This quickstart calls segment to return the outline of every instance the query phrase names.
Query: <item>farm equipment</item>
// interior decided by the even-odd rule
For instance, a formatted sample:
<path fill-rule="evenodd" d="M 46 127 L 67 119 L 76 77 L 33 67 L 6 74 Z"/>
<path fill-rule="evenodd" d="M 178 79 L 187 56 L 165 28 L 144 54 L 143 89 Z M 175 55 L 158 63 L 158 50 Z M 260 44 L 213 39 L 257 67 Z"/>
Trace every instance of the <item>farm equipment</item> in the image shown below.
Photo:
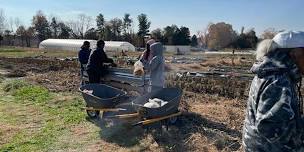
<path fill-rule="evenodd" d="M 178 109 L 182 94 L 182 90 L 177 88 L 164 88 L 158 91 L 147 93 L 145 95 L 138 97 L 132 101 L 127 101 L 126 92 L 120 90 L 107 85 L 97 84 L 89 84 L 81 87 L 80 90 L 87 105 L 84 109 L 86 110 L 89 117 L 91 118 L 95 118 L 99 116 L 100 112 L 104 113 L 111 112 L 115 114 L 106 118 L 128 119 L 133 118 L 137 118 L 140 120 L 132 125 L 134 126 L 143 125 L 143 126 L 157 122 L 164 121 L 171 123 L 175 123 L 178 116 L 182 114 L 178 110 Z M 149 108 L 144 106 L 148 101 L 153 98 L 157 98 L 163 100 L 167 102 L 166 104 L 160 107 L 156 108 Z"/>
<path fill-rule="evenodd" d="M 89 84 L 83 86 L 79 89 L 83 96 L 84 100 L 85 100 L 87 105 L 84 109 L 86 110 L 89 117 L 92 118 L 96 118 L 100 114 L 100 110 L 101 112 L 118 111 L 122 110 L 124 109 L 115 108 L 115 107 L 121 100 L 126 94 L 126 92 L 120 90 L 112 87 L 110 86 L 99 84 Z"/>
<path fill-rule="evenodd" d="M 150 79 L 150 76 L 145 74 L 142 76 L 134 76 L 133 71 L 129 69 L 117 68 L 112 68 L 112 67 L 107 69 L 109 73 L 103 78 L 102 78 L 105 83 L 105 84 L 118 88 L 130 91 L 136 91 L 143 94 L 146 92 L 147 92 L 149 79 Z M 81 78 L 82 84 L 87 84 L 88 82 L 88 75 L 86 71 L 85 70 L 85 65 L 82 65 L 81 72 Z"/>

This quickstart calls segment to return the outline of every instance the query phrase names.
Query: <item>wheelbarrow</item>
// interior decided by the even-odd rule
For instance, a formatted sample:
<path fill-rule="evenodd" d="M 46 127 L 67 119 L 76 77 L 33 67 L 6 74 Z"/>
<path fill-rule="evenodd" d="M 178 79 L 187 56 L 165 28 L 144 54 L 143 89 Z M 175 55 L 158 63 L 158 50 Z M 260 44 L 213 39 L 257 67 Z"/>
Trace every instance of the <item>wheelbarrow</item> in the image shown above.
<path fill-rule="evenodd" d="M 135 117 L 140 118 L 141 121 L 134 123 L 133 126 L 141 125 L 144 126 L 146 125 L 156 123 L 154 122 L 164 121 L 168 123 L 173 124 L 177 121 L 177 117 L 182 114 L 178 109 L 182 95 L 182 90 L 178 88 L 164 88 L 158 91 L 149 93 L 137 98 L 130 103 L 123 104 L 116 106 L 121 108 L 125 107 L 122 105 L 132 105 L 131 108 L 132 106 L 134 112 L 132 113 L 127 113 L 127 114 L 123 111 L 117 111 L 118 114 L 111 117 L 112 118 L 126 119 L 135 118 Z M 153 98 L 157 98 L 162 100 L 168 102 L 168 103 L 158 108 L 149 108 L 144 106 L 145 103 L 149 102 L 149 99 L 155 99 Z"/>
<path fill-rule="evenodd" d="M 81 92 L 84 99 L 86 103 L 86 107 L 82 108 L 85 109 L 87 113 L 90 118 L 97 118 L 100 114 L 100 112 L 116 112 L 125 110 L 126 109 L 119 108 L 115 108 L 115 106 L 119 104 L 126 95 L 126 92 L 123 91 L 112 87 L 107 85 L 99 84 L 88 84 L 80 87 L 79 90 Z"/>

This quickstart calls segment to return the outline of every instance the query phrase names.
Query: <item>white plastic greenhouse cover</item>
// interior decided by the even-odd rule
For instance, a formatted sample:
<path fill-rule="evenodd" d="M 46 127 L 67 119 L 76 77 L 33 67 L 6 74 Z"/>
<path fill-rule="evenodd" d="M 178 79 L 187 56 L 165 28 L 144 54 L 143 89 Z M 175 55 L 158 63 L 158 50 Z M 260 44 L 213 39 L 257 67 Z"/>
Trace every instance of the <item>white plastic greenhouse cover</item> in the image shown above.
<path fill-rule="evenodd" d="M 105 41 L 105 50 L 108 51 L 123 51 L 121 50 L 128 51 L 135 51 L 135 46 L 128 42 L 114 41 Z"/>
<path fill-rule="evenodd" d="M 43 41 L 39 44 L 39 48 L 41 49 L 52 50 L 64 50 L 75 51 L 79 51 L 84 41 L 89 41 L 91 44 L 91 49 L 95 49 L 97 41 L 95 40 L 88 40 L 70 39 L 48 39 Z M 105 41 L 105 51 L 122 51 L 120 50 L 129 51 L 135 51 L 135 47 L 130 43 L 128 42 L 110 41 Z"/>
<path fill-rule="evenodd" d="M 91 43 L 91 47 L 92 49 L 95 48 L 97 41 L 95 40 L 86 40 L 68 39 L 49 39 L 42 41 L 39 45 L 39 49 L 54 50 L 62 50 L 75 51 L 79 51 L 84 42 L 85 41 L 89 41 Z"/>

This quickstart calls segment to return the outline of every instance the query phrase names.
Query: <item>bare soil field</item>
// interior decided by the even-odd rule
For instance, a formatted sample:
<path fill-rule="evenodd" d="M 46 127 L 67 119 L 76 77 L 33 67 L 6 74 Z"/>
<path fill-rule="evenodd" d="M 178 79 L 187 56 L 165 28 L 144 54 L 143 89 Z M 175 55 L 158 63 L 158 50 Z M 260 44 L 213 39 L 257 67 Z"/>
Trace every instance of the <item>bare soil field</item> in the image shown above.
<path fill-rule="evenodd" d="M 242 126 L 247 95 L 248 87 L 251 81 L 241 79 L 240 74 L 247 74 L 253 61 L 251 56 L 235 56 L 226 55 L 216 56 L 210 55 L 195 63 L 188 64 L 172 63 L 170 57 L 167 58 L 168 71 L 167 86 L 178 86 L 184 89 L 184 93 L 180 108 L 183 112 L 183 114 L 178 122 L 175 126 L 170 126 L 168 130 L 151 130 L 147 131 L 140 128 L 125 127 L 123 123 L 117 122 L 122 125 L 112 127 L 104 126 L 105 122 L 102 120 L 87 120 L 85 113 L 78 108 L 77 112 L 82 113 L 79 117 L 79 122 L 69 124 L 59 121 L 56 117 L 41 113 L 41 107 L 35 105 L 29 109 L 25 107 L 20 109 L 21 105 L 17 104 L 7 105 L 1 102 L 0 114 L 3 118 L 15 115 L 6 110 L 11 106 L 18 108 L 22 116 L 24 113 L 31 113 L 24 121 L 32 127 L 20 126 L 20 122 L 13 121 L 8 123 L 0 122 L 0 146 L 7 150 L 8 145 L 12 144 L 12 140 L 16 138 L 19 130 L 26 130 L 28 133 L 33 132 L 37 132 L 45 121 L 43 117 L 50 117 L 50 122 L 56 122 L 56 126 L 62 124 L 61 130 L 66 131 L 61 135 L 53 135 L 55 140 L 50 144 L 52 147 L 40 147 L 42 151 L 85 151 L 197 151 L 241 151 Z M 15 79 L 21 77 L 27 82 L 36 85 L 44 87 L 52 94 L 56 95 L 52 102 L 47 104 L 50 107 L 59 106 L 59 109 L 68 106 L 74 106 L 63 102 L 77 99 L 83 105 L 83 101 L 77 92 L 80 83 L 79 78 L 79 69 L 77 61 L 68 59 L 64 60 L 51 56 L 45 55 L 35 56 L 19 55 L 22 57 L 14 58 L 0 54 L 0 69 L 6 72 L 1 72 L 6 79 Z M 207 71 L 215 72 L 218 71 L 232 74 L 225 78 L 210 76 L 212 77 L 176 77 L 175 72 L 186 71 L 202 72 Z M 139 53 L 130 54 L 131 57 L 137 57 Z M 63 93 L 66 93 L 70 95 L 59 96 Z M 61 114 L 63 118 L 68 117 L 64 114 Z M 124 62 L 121 66 L 127 66 Z M 3 101 L 11 96 L 0 100 Z M 82 146 L 74 146 L 78 144 Z"/>

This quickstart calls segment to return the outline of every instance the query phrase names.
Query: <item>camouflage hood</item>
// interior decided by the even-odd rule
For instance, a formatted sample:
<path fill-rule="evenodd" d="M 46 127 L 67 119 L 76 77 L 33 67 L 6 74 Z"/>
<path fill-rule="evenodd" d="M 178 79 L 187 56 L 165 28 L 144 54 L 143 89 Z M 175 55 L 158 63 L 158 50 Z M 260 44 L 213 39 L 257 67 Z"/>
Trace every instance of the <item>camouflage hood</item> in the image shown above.
<path fill-rule="evenodd" d="M 299 69 L 289 56 L 287 52 L 282 52 L 276 51 L 263 58 L 262 60 L 254 64 L 251 71 L 256 74 L 251 84 L 247 105 L 246 114 L 246 118 L 244 123 L 243 138 L 243 145 L 246 152 L 256 152 L 265 151 L 269 152 L 304 151 L 304 145 L 302 141 L 304 124 L 301 116 L 302 112 L 302 98 L 300 94 L 301 75 Z"/>
<path fill-rule="evenodd" d="M 293 81 L 298 82 L 301 80 L 301 74 L 296 64 L 292 61 L 287 52 L 272 52 L 274 53 L 267 55 L 269 56 L 264 57 L 262 61 L 257 61 L 259 62 L 255 63 L 251 69 L 251 73 L 252 72 L 258 76 L 259 78 L 263 78 L 270 75 L 275 75 L 279 74 L 288 73 L 289 76 Z"/>

